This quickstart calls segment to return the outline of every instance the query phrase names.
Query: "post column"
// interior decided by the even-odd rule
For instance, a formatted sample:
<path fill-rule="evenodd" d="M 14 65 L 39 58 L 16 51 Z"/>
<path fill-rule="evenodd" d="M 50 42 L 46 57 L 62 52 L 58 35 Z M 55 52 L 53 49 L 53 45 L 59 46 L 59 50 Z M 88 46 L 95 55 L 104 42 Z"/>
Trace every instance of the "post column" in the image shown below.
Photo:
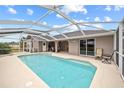
<path fill-rule="evenodd" d="M 59 52 L 57 51 L 58 49 L 58 41 L 55 41 L 55 52 Z"/>
<path fill-rule="evenodd" d="M 23 53 L 25 49 L 25 43 L 23 39 L 22 43 L 23 41 Z"/>
<path fill-rule="evenodd" d="M 123 54 L 123 49 L 122 51 L 123 48 L 123 44 L 122 46 L 123 40 L 122 42 L 123 38 L 122 40 L 123 36 L 123 24 L 121 23 L 119 27 L 119 53 L 122 54 Z M 123 57 L 119 55 L 119 69 L 122 75 L 123 67 Z"/>

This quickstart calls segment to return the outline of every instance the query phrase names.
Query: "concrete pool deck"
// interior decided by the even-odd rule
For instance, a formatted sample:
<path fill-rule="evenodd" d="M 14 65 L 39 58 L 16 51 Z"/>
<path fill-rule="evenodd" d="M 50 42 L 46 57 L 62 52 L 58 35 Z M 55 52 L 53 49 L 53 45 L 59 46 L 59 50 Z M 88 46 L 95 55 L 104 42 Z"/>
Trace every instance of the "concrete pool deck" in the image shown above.
<path fill-rule="evenodd" d="M 48 87 L 44 82 L 43 80 L 42 80 L 34 73 L 24 64 L 16 57 L 20 55 L 25 55 L 30 54 L 32 53 L 14 53 L 16 54 L 0 56 L 0 87 L 3 88 L 23 88 L 27 87 L 34 88 L 48 88 Z M 98 60 L 93 59 L 95 58 L 87 57 L 77 56 L 64 53 L 52 53 L 52 55 L 64 58 L 68 58 L 72 59 L 83 60 L 88 61 L 93 64 L 93 65 L 97 67 L 97 70 L 93 79 L 90 87 L 93 88 L 123 88 L 124 86 L 124 82 L 121 77 L 117 67 L 114 63 L 110 64 L 105 64 Z"/>

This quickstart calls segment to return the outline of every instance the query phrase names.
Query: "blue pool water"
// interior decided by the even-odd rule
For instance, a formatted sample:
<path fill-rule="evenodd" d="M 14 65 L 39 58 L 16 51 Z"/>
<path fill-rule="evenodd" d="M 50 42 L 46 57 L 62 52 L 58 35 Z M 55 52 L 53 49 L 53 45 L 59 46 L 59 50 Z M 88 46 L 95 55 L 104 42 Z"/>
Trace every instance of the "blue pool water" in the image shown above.
<path fill-rule="evenodd" d="M 35 54 L 37 55 L 31 55 L 19 56 L 19 57 L 22 61 L 25 64 L 34 72 L 50 87 L 55 88 L 88 88 L 90 85 L 96 71 L 96 67 L 89 63 L 84 61 L 80 61 L 71 59 L 65 59 L 49 55 Z"/>

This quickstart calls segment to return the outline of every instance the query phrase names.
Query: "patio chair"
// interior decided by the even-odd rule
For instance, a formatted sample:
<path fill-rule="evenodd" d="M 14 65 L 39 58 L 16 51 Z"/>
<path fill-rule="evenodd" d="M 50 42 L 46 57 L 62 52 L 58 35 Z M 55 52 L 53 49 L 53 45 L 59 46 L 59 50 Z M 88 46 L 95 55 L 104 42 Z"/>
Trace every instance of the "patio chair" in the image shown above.
<path fill-rule="evenodd" d="M 95 59 L 102 59 L 103 51 L 103 49 L 101 48 L 96 48 L 96 55 Z"/>
<path fill-rule="evenodd" d="M 102 63 L 105 62 L 103 63 L 107 63 L 111 64 L 112 58 L 114 54 L 116 51 L 115 49 L 111 55 L 109 55 L 107 54 L 102 56 Z"/>

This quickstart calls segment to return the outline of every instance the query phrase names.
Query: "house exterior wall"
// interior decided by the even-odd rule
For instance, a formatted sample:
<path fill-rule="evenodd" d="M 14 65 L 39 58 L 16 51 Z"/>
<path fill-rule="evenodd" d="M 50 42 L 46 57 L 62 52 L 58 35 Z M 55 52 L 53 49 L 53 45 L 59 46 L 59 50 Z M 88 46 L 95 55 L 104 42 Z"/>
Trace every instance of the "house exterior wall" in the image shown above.
<path fill-rule="evenodd" d="M 42 52 L 43 51 L 43 47 L 42 49 L 43 45 L 43 42 L 41 41 L 39 41 L 39 52 Z"/>
<path fill-rule="evenodd" d="M 47 50 L 47 44 L 45 40 L 42 45 L 43 51 L 44 52 L 48 51 Z"/>
<path fill-rule="evenodd" d="M 103 53 L 106 54 L 111 54 L 113 52 L 114 46 L 114 36 L 110 35 L 112 36 L 108 36 L 96 37 L 90 37 L 90 39 L 95 39 L 96 41 L 95 40 L 96 44 L 95 42 L 95 48 L 103 48 Z M 69 46 L 68 52 L 69 54 L 80 55 L 80 40 L 87 39 L 89 38 L 79 38 L 81 39 L 76 39 L 68 40 L 68 44 Z M 38 52 L 39 50 L 39 40 L 35 39 L 33 39 L 33 50 L 32 48 L 33 52 Z M 48 50 L 48 42 L 45 42 L 45 40 L 42 44 L 42 49 L 44 52 Z M 27 40 L 27 44 L 28 42 L 30 40 Z M 43 44 L 44 42 L 45 44 L 44 46 Z"/>
<path fill-rule="evenodd" d="M 49 42 L 46 42 L 46 51 L 48 51 L 48 46 Z"/>
<path fill-rule="evenodd" d="M 32 51 L 30 50 L 31 46 L 31 40 L 29 39 L 27 40 L 25 40 L 24 43 L 26 43 L 26 47 L 24 44 L 23 48 L 25 48 L 23 50 L 28 52 Z"/>
<path fill-rule="evenodd" d="M 35 40 L 33 40 L 33 52 L 38 52 L 39 50 L 39 41 Z"/>
<path fill-rule="evenodd" d="M 111 54 L 113 52 L 114 46 L 114 36 L 105 36 L 101 37 L 94 37 L 90 39 L 95 39 L 96 41 L 95 40 L 96 44 L 95 42 L 95 48 L 103 48 L 103 53 L 106 54 Z M 80 53 L 80 41 L 78 40 L 84 40 L 82 39 L 76 39 L 72 40 L 69 40 L 69 52 L 70 54 L 79 55 Z M 89 38 L 85 38 L 83 39 L 87 39 Z"/>
<path fill-rule="evenodd" d="M 78 55 L 79 53 L 79 47 L 80 47 L 79 43 L 79 39 L 74 39 L 76 40 L 69 40 L 69 53 L 71 54 Z"/>
<path fill-rule="evenodd" d="M 114 36 L 106 36 L 102 37 L 97 37 L 96 40 L 96 48 L 103 48 L 103 54 L 111 54 L 113 52 L 114 46 Z"/>

